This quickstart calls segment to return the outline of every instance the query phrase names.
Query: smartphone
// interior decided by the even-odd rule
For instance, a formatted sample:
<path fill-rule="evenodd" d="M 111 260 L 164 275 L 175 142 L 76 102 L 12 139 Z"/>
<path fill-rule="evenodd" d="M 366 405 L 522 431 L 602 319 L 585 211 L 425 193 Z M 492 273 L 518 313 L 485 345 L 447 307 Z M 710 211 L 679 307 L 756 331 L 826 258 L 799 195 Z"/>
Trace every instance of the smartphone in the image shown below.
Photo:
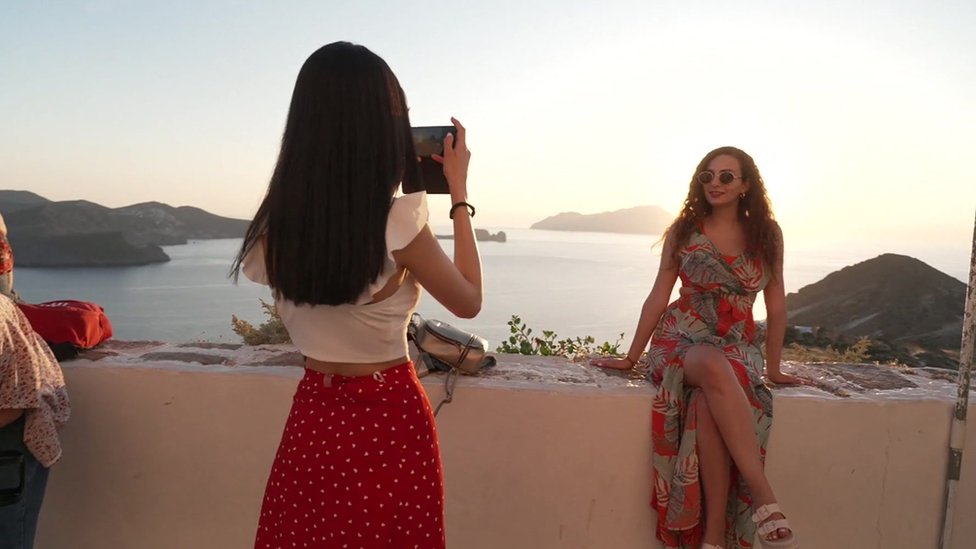
<path fill-rule="evenodd" d="M 448 183 L 443 173 L 443 165 L 432 159 L 432 155 L 443 155 L 443 143 L 447 134 L 455 131 L 455 126 L 424 126 L 424 127 L 411 127 L 416 155 L 419 159 L 417 181 L 411 181 L 412 178 L 406 178 L 403 184 L 403 193 L 409 193 L 424 190 L 430 194 L 449 194 L 450 190 Z"/>
<path fill-rule="evenodd" d="M 14 450 L 0 452 L 0 506 L 12 505 L 20 501 L 23 494 L 25 483 L 25 461 L 24 456 L 21 452 Z"/>

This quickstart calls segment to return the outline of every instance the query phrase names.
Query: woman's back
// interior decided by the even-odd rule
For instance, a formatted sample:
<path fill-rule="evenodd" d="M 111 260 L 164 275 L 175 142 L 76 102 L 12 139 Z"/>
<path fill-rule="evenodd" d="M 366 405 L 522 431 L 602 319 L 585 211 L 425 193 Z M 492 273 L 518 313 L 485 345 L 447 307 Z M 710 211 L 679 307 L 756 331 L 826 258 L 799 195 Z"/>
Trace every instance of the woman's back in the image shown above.
<path fill-rule="evenodd" d="M 387 223 L 386 247 L 387 255 L 383 270 L 378 278 L 367 287 L 354 303 L 335 305 L 298 304 L 277 292 L 275 301 L 276 309 L 292 340 L 304 356 L 325 362 L 346 363 L 380 363 L 407 356 L 406 326 L 419 301 L 421 288 L 412 274 L 396 265 L 393 252 L 401 249 L 412 241 L 426 224 L 428 215 L 425 193 L 419 192 L 395 198 Z M 259 241 L 242 261 L 242 271 L 250 280 L 268 285 L 263 244 Z"/>
<path fill-rule="evenodd" d="M 454 261 L 447 257 L 429 228 L 425 192 L 394 198 L 399 186 L 416 176 L 417 167 L 404 94 L 386 63 L 366 48 L 346 43 L 332 43 L 313 53 L 302 67 L 294 92 L 279 159 L 266 196 L 248 230 L 233 270 L 271 287 L 279 315 L 305 359 L 305 374 L 297 389 L 266 488 L 255 547 L 372 545 L 388 547 L 444 547 L 443 478 L 432 409 L 407 354 L 406 327 L 423 287 L 450 310 L 473 315 L 480 310 L 482 294 L 480 261 L 470 219 L 475 210 L 467 202 L 466 176 L 469 156 L 463 127 L 455 120 L 457 143 L 448 135 L 442 160 L 454 205 L 450 211 L 455 230 Z"/>
<path fill-rule="evenodd" d="M 418 192 L 394 198 L 401 185 L 421 188 L 405 95 L 385 61 L 362 46 L 339 42 L 320 48 L 305 61 L 297 79 L 278 160 L 265 197 L 246 234 L 233 271 L 272 288 L 279 315 L 299 349 L 312 360 L 340 364 L 385 364 L 407 356 L 406 326 L 419 298 L 419 283 L 451 311 L 476 314 L 481 304 L 481 267 L 469 215 L 450 215 L 455 222 L 455 262 L 446 257 L 429 228 L 426 193 Z M 463 127 L 454 120 L 458 135 L 445 138 L 445 156 L 435 159 L 443 163 L 454 203 L 467 205 L 466 173 L 469 155 Z"/>

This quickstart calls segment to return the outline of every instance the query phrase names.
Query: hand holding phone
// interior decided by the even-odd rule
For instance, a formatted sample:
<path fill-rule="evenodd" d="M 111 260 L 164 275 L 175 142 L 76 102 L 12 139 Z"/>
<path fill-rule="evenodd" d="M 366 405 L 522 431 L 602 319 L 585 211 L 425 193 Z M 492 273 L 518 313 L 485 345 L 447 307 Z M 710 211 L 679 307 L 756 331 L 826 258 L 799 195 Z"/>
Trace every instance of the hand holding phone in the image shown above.
<path fill-rule="evenodd" d="M 451 120 L 456 131 L 445 136 L 444 143 L 447 149 L 442 155 L 432 155 L 433 160 L 443 163 L 443 172 L 446 178 L 450 183 L 450 194 L 454 203 L 467 200 L 466 182 L 471 153 L 466 144 L 466 128 L 453 116 Z"/>
<path fill-rule="evenodd" d="M 411 127 L 415 151 L 418 158 L 419 185 L 408 185 L 408 182 L 404 182 L 404 192 L 409 193 L 424 190 L 430 194 L 450 194 L 450 187 L 444 174 L 443 158 L 445 138 L 456 130 L 454 126 L 425 126 L 425 127 Z"/>

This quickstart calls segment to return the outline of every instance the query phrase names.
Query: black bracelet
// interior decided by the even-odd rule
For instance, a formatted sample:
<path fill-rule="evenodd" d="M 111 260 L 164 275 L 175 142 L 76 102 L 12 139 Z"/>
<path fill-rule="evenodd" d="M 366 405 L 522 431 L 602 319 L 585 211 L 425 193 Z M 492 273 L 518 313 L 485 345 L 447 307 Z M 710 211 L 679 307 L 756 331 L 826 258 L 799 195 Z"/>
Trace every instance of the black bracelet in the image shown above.
<path fill-rule="evenodd" d="M 460 207 L 466 207 L 468 211 L 470 217 L 475 217 L 475 210 L 474 206 L 466 202 L 462 201 L 453 204 L 450 211 L 449 217 L 453 220 L 454 216 L 455 210 Z"/>

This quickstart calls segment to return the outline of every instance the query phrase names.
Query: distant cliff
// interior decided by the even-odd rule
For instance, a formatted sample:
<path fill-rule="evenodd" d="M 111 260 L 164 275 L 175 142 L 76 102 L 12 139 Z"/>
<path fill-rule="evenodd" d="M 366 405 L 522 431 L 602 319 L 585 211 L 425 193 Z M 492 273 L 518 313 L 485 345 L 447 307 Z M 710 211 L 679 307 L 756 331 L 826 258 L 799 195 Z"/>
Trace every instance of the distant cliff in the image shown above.
<path fill-rule="evenodd" d="M 885 254 L 834 272 L 822 280 L 787 296 L 788 319 L 791 325 L 823 328 L 831 338 L 850 339 L 865 336 L 876 341 L 872 346 L 876 360 L 891 358 L 910 363 L 912 358 L 934 365 L 954 367 L 958 359 L 966 284 L 914 258 L 893 254 Z"/>
<path fill-rule="evenodd" d="M 174 207 L 154 201 L 117 208 L 109 208 L 84 200 L 55 202 L 27 191 L 0 191 L 0 212 L 5 218 L 17 265 L 24 267 L 108 266 L 135 265 L 162 262 L 170 260 L 159 246 L 185 244 L 189 239 L 242 238 L 249 221 L 216 216 L 198 208 L 186 206 Z"/>
<path fill-rule="evenodd" d="M 673 220 L 674 216 L 657 206 L 639 206 L 631 208 L 594 214 L 582 214 L 575 212 L 565 212 L 544 219 L 531 225 L 531 229 L 571 231 L 602 232 L 638 234 L 662 234 Z"/>
<path fill-rule="evenodd" d="M 488 230 L 478 228 L 474 229 L 475 235 L 477 241 L 484 241 L 507 242 L 507 234 L 503 231 L 499 231 L 495 233 L 490 233 Z M 435 238 L 449 240 L 454 240 L 454 234 L 437 234 Z"/>

